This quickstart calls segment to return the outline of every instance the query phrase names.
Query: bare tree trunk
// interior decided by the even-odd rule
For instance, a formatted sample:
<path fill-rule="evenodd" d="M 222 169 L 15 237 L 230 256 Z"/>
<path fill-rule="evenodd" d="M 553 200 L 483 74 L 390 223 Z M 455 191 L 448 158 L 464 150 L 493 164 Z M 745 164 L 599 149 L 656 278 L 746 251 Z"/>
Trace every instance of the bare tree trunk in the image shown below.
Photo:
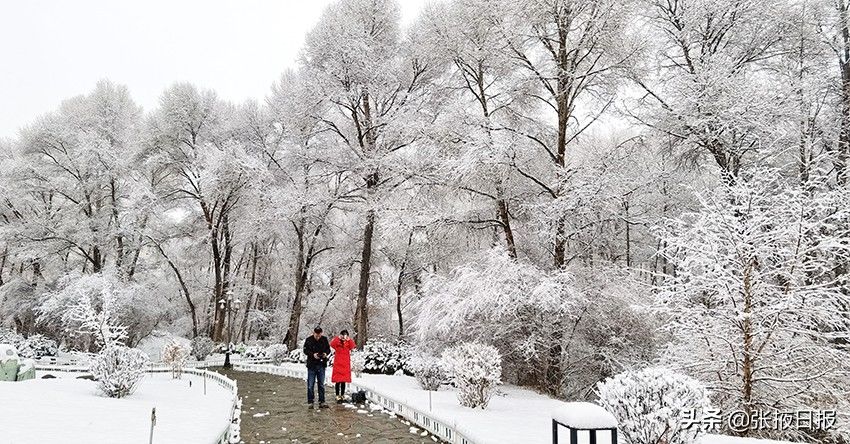
<path fill-rule="evenodd" d="M 503 196 L 504 192 L 502 188 L 501 180 L 498 180 L 497 191 L 497 201 L 496 201 L 500 223 L 503 230 L 508 253 L 511 258 L 516 259 L 518 256 L 512 228 L 510 220 L 510 216 L 507 203 Z"/>
<path fill-rule="evenodd" d="M 368 341 L 368 296 L 371 267 L 372 246 L 375 221 L 375 213 L 373 209 L 369 209 L 366 216 L 366 223 L 364 229 L 363 247 L 361 253 L 361 257 L 360 278 L 359 282 L 357 303 L 354 321 L 358 345 L 365 346 Z M 374 174 L 368 182 L 373 183 L 377 183 L 377 179 Z"/>
<path fill-rule="evenodd" d="M 0 286 L 4 285 L 3 272 L 6 266 L 8 253 L 8 246 L 5 246 L 4 249 L 2 256 L 0 256 Z"/>
<path fill-rule="evenodd" d="M 183 278 L 182 274 L 170 258 L 165 253 L 160 244 L 156 243 L 155 244 L 162 257 L 163 256 L 175 275 L 181 288 L 183 294 L 187 302 L 192 323 L 192 328 L 193 338 L 198 336 L 198 324 L 195 306 L 191 298 L 190 292 Z"/>
<path fill-rule="evenodd" d="M 396 310 L 398 318 L 398 324 L 399 328 L 398 333 L 399 338 L 403 338 L 404 334 L 404 325 L 402 307 L 402 297 L 403 285 L 408 258 L 407 258 L 410 247 L 412 243 L 415 228 L 410 232 L 405 252 L 405 256 L 400 266 L 396 289 Z"/>
<path fill-rule="evenodd" d="M 744 271 L 744 287 L 743 291 L 744 301 L 743 308 L 745 314 L 741 322 L 741 329 L 743 342 L 742 361 L 742 408 L 748 418 L 751 414 L 753 406 L 753 378 L 755 357 L 753 355 L 754 351 L 753 341 L 752 322 L 750 314 L 753 308 L 751 277 L 753 271 L 754 264 L 749 264 Z M 748 430 L 741 432 L 741 436 L 748 436 Z"/>
<path fill-rule="evenodd" d="M 296 233 L 298 240 L 298 251 L 296 259 L 296 264 L 294 288 L 294 294 L 288 327 L 284 342 L 290 350 L 294 350 L 297 346 L 300 323 L 303 305 L 303 298 L 306 287 L 306 283 L 308 276 L 308 272 L 305 268 L 305 247 L 303 231 L 304 225 L 303 219 L 296 228 Z"/>
<path fill-rule="evenodd" d="M 837 5 L 840 21 L 840 28 L 842 48 L 839 56 L 841 80 L 841 111 L 839 141 L 836 151 L 833 156 L 833 164 L 835 171 L 836 183 L 840 186 L 845 186 L 847 182 L 846 167 L 848 155 L 850 154 L 850 24 L 848 24 L 848 3 L 844 0 L 838 0 Z"/>

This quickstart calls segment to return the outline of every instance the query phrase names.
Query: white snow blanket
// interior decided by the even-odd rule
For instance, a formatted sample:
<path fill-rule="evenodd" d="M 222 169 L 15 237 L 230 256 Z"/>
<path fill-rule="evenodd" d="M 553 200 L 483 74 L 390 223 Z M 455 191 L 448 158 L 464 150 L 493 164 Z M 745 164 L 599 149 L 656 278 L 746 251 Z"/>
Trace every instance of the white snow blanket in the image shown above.
<path fill-rule="evenodd" d="M 618 422 L 614 416 L 601 406 L 587 402 L 567 402 L 557 408 L 552 413 L 552 418 L 565 425 L 579 429 L 594 429 L 613 428 L 617 427 Z"/>
<path fill-rule="evenodd" d="M 566 403 L 516 386 L 504 385 L 499 387 L 499 393 L 492 398 L 486 409 L 475 409 L 459 406 L 456 390 L 446 386 L 432 393 L 433 409 L 429 411 L 429 396 L 427 391 L 421 389 L 413 377 L 401 375 L 382 375 L 364 374 L 353 379 L 354 383 L 413 407 L 449 425 L 479 443 L 551 443 L 551 413 Z M 295 369 L 304 369 L 304 364 L 287 363 L 282 366 L 290 366 Z"/>
<path fill-rule="evenodd" d="M 796 444 L 786 441 L 781 441 L 761 439 L 751 438 L 744 438 L 724 435 L 706 434 L 697 439 L 696 444 Z"/>
<path fill-rule="evenodd" d="M 154 442 L 158 444 L 212 443 L 229 425 L 232 401 L 230 392 L 214 383 L 207 382 L 207 396 L 203 392 L 203 381 L 196 376 L 184 374 L 182 380 L 172 380 L 168 374 L 151 374 L 145 376 L 135 393 L 124 399 L 111 399 L 98 394 L 95 381 L 75 379 L 37 379 L 19 382 L 0 382 L 0 416 L 3 420 L 1 441 L 20 443 L 59 443 L 74 444 L 97 443 L 148 442 L 150 430 L 151 409 L 156 406 L 157 420 L 154 432 Z M 189 379 L 194 383 L 189 389 Z"/>

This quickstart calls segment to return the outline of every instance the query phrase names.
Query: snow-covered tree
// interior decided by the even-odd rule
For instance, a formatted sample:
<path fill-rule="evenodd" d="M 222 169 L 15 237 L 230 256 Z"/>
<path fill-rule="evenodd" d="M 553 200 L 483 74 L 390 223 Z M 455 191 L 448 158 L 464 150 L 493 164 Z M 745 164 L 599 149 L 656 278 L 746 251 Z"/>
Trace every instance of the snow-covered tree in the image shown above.
<path fill-rule="evenodd" d="M 123 286 L 113 273 L 100 273 L 91 275 L 69 275 L 62 279 L 58 290 L 47 295 L 39 309 L 42 322 L 60 322 L 62 326 L 72 337 L 80 335 L 90 339 L 97 347 L 104 348 L 115 345 L 123 345 L 128 337 L 128 329 L 121 319 L 129 310 L 129 305 L 135 297 L 131 294 L 137 289 Z"/>
<path fill-rule="evenodd" d="M 717 404 L 728 410 L 739 409 L 748 413 L 761 409 L 792 410 L 818 408 L 847 408 L 848 351 L 845 346 L 849 333 L 847 311 L 850 306 L 846 277 L 832 273 L 837 263 L 844 263 L 850 253 L 850 209 L 847 191 L 784 184 L 772 170 L 741 177 L 735 185 L 700 195 L 700 209 L 670 221 L 660 233 L 669 247 L 662 252 L 675 268 L 675 274 L 666 281 L 658 295 L 657 308 L 666 316 L 665 328 L 674 338 L 662 355 L 665 362 L 708 383 Z M 805 437 L 806 431 L 789 432 L 789 436 Z"/>
<path fill-rule="evenodd" d="M 172 378 L 177 379 L 182 376 L 182 371 L 186 361 L 192 351 L 176 340 L 173 340 L 163 348 L 161 354 L 161 361 L 171 368 Z"/>
<path fill-rule="evenodd" d="M 399 168 L 390 168 L 397 154 L 417 139 L 418 114 L 428 70 L 417 58 L 407 52 L 399 25 L 400 15 L 398 4 L 391 0 L 338 0 L 326 9 L 315 28 L 307 34 L 302 59 L 305 75 L 324 106 L 322 116 L 324 131 L 333 136 L 339 149 L 333 162 L 340 166 L 339 174 L 352 180 L 348 201 L 361 204 L 357 209 L 362 245 L 359 256 L 358 296 L 354 318 L 355 338 L 361 346 L 368 344 L 370 278 L 372 273 L 373 245 L 376 240 L 375 230 L 382 190 L 400 181 Z"/>
<path fill-rule="evenodd" d="M 596 382 L 622 370 L 624 364 L 642 362 L 651 358 L 652 335 L 647 315 L 637 313 L 630 305 L 639 303 L 627 285 L 619 287 L 610 283 L 625 276 L 600 272 L 595 275 L 577 268 L 550 273 L 524 261 L 515 261 L 503 249 L 494 249 L 454 269 L 447 275 L 435 275 L 427 277 L 422 288 L 423 299 L 416 306 L 417 317 L 414 327 L 419 341 L 432 350 L 439 351 L 442 344 L 457 341 L 484 341 L 498 348 L 511 369 L 508 376 L 512 381 L 532 385 L 553 394 L 569 393 L 573 396 L 587 397 Z M 562 324 L 568 333 L 563 343 L 553 344 L 553 328 Z M 555 365 L 542 365 L 557 345 L 559 349 Z"/>
<path fill-rule="evenodd" d="M 208 355 L 212 352 L 215 347 L 215 343 L 208 337 L 204 336 L 199 336 L 192 339 L 191 344 L 191 352 L 192 356 L 194 356 L 196 360 L 201 361 L 205 360 Z"/>

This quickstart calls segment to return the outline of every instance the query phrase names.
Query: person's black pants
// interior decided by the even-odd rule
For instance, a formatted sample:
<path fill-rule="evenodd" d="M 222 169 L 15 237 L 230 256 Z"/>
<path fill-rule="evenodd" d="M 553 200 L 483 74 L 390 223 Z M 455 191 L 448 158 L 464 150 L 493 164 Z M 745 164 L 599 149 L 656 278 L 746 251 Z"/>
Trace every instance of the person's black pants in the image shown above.
<path fill-rule="evenodd" d="M 335 388 L 335 394 L 338 396 L 344 396 L 345 392 L 346 384 L 345 382 L 338 382 L 334 384 Z"/>

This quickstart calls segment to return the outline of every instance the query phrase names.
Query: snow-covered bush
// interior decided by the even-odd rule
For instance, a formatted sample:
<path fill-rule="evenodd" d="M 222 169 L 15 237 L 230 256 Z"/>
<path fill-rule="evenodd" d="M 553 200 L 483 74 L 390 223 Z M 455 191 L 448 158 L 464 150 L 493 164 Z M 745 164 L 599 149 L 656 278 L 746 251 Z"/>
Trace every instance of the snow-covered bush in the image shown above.
<path fill-rule="evenodd" d="M 265 347 L 257 345 L 250 345 L 240 344 L 237 347 L 239 354 L 246 358 L 263 358 L 267 357 L 265 353 L 266 349 Z"/>
<path fill-rule="evenodd" d="M 36 359 L 46 356 L 56 356 L 58 349 L 56 341 L 39 334 L 29 336 L 19 343 L 17 347 L 20 357 Z"/>
<path fill-rule="evenodd" d="M 215 343 L 208 337 L 204 336 L 199 336 L 192 339 L 191 344 L 191 352 L 192 356 L 194 356 L 196 360 L 201 361 L 205 360 L 207 356 L 209 356 L 215 347 Z"/>
<path fill-rule="evenodd" d="M 351 352 L 350 357 L 350 362 L 351 370 L 355 375 L 360 376 L 365 368 L 365 355 L 362 351 L 356 350 Z"/>
<path fill-rule="evenodd" d="M 15 347 L 18 351 L 19 356 L 26 358 L 37 359 L 44 356 L 55 356 L 58 351 L 57 342 L 39 334 L 32 335 L 27 338 L 9 329 L 4 328 L 0 330 L 0 343 L 9 344 Z"/>
<path fill-rule="evenodd" d="M 99 388 L 107 397 L 120 398 L 132 393 L 143 376 L 145 368 L 149 362 L 147 355 L 140 350 L 118 345 L 114 345 L 105 348 L 90 361 L 90 372 L 98 383 Z"/>
<path fill-rule="evenodd" d="M 446 373 L 444 369 L 443 364 L 440 359 L 433 356 L 425 355 L 417 355 L 409 360 L 408 368 L 414 375 L 417 381 L 422 388 L 426 390 L 435 391 L 446 381 Z"/>
<path fill-rule="evenodd" d="M 176 379 L 180 378 L 184 366 L 187 359 L 190 354 L 190 350 L 175 340 L 172 340 L 169 344 L 164 347 L 161 354 L 161 358 L 162 362 L 170 367 L 172 372 L 172 377 Z"/>
<path fill-rule="evenodd" d="M 405 368 L 410 358 L 410 346 L 403 342 L 392 343 L 385 340 L 378 339 L 368 343 L 362 350 L 364 361 L 364 367 L 363 372 L 368 373 L 387 374 L 391 375 L 400 370 L 406 373 L 410 372 Z"/>
<path fill-rule="evenodd" d="M 272 344 L 267 347 L 265 351 L 265 356 L 273 361 L 275 364 L 279 364 L 285 361 L 289 354 L 287 346 L 283 344 Z"/>
<path fill-rule="evenodd" d="M 0 344 L 6 344 L 15 346 L 23 340 L 23 336 L 19 334 L 13 330 L 6 328 L 0 328 Z"/>
<path fill-rule="evenodd" d="M 288 352 L 288 357 L 291 362 L 300 363 L 306 363 L 306 356 L 301 349 L 297 348 Z"/>
<path fill-rule="evenodd" d="M 483 337 L 499 348 L 503 358 L 504 377 L 506 381 L 533 386 L 554 396 L 589 400 L 595 383 L 628 367 L 641 366 L 654 358 L 654 318 L 638 308 L 647 302 L 631 278 L 620 270 L 575 265 L 552 271 L 526 261 L 517 261 L 501 248 L 495 248 L 467 261 L 446 274 L 426 276 L 422 289 L 422 298 L 416 304 L 416 316 L 412 322 L 416 340 L 425 349 L 441 349 L 442 344 L 473 341 Z M 539 372 L 540 365 L 546 366 L 550 371 Z"/>
<path fill-rule="evenodd" d="M 458 390 L 458 398 L 462 406 L 485 409 L 495 388 L 501 381 L 502 368 L 501 363 L 501 355 L 495 347 L 481 343 L 469 342 L 449 348 L 442 353 L 442 363 L 447 373 Z"/>
<path fill-rule="evenodd" d="M 710 407 L 710 403 L 707 390 L 703 384 L 693 378 L 660 368 L 653 368 L 640 371 L 627 371 L 597 384 L 599 404 L 615 416 L 619 422 L 619 431 L 626 444 L 655 444 L 661 442 L 669 444 L 688 444 L 693 442 L 701 432 L 698 426 L 686 428 L 686 410 L 692 410 L 696 418 L 701 418 Z"/>

